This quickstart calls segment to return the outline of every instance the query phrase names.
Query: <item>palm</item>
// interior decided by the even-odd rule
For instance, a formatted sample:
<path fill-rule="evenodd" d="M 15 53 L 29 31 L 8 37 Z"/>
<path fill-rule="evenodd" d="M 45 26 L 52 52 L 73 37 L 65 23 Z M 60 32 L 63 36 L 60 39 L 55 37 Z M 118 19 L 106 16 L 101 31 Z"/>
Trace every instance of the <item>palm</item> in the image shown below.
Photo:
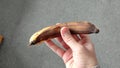
<path fill-rule="evenodd" d="M 72 66 L 74 62 L 71 49 L 69 47 L 68 51 L 67 49 L 65 53 L 64 53 L 62 58 L 64 62 L 65 63 L 67 68 L 73 68 Z M 71 66 L 72 67 L 70 67 L 70 66 Z"/>
<path fill-rule="evenodd" d="M 66 66 L 66 68 L 82 68 L 82 66 L 84 64 L 83 61 L 85 61 L 85 60 L 83 60 L 82 58 L 86 58 L 85 56 L 81 56 L 82 53 L 79 54 L 79 55 L 77 55 L 77 56 L 79 56 L 79 58 L 78 57 L 77 58 L 75 54 L 73 55 L 73 51 L 70 48 L 67 48 L 67 50 L 63 54 L 61 54 L 61 56 Z M 83 53 L 85 53 L 86 51 L 84 52 Z M 85 54 L 84 54 L 85 55 Z M 81 56 L 81 57 L 80 56 Z M 77 60 L 77 61 L 76 61 Z"/>

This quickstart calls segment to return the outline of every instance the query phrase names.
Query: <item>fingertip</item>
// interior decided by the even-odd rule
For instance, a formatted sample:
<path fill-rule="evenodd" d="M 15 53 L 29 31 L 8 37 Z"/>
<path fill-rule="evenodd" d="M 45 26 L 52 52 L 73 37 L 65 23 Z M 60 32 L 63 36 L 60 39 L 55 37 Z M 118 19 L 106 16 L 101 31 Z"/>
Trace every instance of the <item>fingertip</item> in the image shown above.
<path fill-rule="evenodd" d="M 44 40 L 45 44 L 47 44 L 49 46 L 53 44 L 54 43 L 50 40 L 46 40 L 45 42 Z"/>
<path fill-rule="evenodd" d="M 69 29 L 66 27 L 62 27 L 60 33 L 61 31 L 61 35 L 64 36 L 66 36 L 64 35 L 69 33 L 70 35 Z"/>
<path fill-rule="evenodd" d="M 87 34 L 80 34 L 80 37 L 83 38 L 88 38 L 90 36 Z"/>
<path fill-rule="evenodd" d="M 56 25 L 59 25 L 61 23 L 56 23 Z"/>
<path fill-rule="evenodd" d="M 44 41 L 47 46 L 49 44 L 49 40 L 45 40 L 47 41 Z"/>

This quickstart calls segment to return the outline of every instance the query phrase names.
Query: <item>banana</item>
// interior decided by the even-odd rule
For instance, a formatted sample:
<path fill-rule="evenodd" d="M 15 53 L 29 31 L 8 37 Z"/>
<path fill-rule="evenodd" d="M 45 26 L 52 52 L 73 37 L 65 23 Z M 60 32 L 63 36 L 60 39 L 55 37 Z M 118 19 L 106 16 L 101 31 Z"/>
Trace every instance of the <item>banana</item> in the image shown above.
<path fill-rule="evenodd" d="M 95 25 L 89 22 L 85 21 L 81 21 L 79 22 L 73 22 L 59 23 L 59 24 L 46 27 L 38 31 L 32 35 L 29 41 L 29 45 L 32 45 L 39 44 L 46 40 L 54 38 L 60 36 L 60 29 L 63 27 L 68 27 L 72 35 L 73 34 L 87 34 L 98 33 L 99 31 L 100 30 L 96 28 Z"/>
<path fill-rule="evenodd" d="M 3 40 L 4 37 L 1 35 L 0 36 L 0 44 L 2 44 Z"/>

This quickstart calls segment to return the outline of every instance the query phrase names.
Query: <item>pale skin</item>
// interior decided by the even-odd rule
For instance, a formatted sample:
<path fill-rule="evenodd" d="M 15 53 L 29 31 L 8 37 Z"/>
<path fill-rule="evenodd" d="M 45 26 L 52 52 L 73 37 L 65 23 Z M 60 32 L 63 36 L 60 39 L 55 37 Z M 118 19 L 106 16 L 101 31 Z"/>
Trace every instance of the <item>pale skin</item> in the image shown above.
<path fill-rule="evenodd" d="M 95 52 L 94 46 L 90 39 L 90 37 L 86 34 L 84 34 L 72 35 L 67 27 L 62 27 L 60 33 L 61 33 L 61 37 L 57 37 L 56 39 L 65 49 L 60 48 L 60 47 L 51 40 L 49 40 L 45 41 L 45 42 L 49 48 L 50 48 L 58 55 L 62 58 L 65 64 L 66 68 L 92 68 L 96 65 L 98 64 Z"/>

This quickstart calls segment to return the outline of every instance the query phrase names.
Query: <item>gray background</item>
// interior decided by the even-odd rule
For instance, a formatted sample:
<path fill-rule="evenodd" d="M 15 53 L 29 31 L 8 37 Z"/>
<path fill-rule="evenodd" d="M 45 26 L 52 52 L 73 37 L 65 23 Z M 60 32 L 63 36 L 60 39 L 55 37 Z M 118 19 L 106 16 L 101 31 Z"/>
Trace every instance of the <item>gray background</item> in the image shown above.
<path fill-rule="evenodd" d="M 51 51 L 44 43 L 40 46 L 28 47 L 28 42 L 30 37 L 33 33 L 46 26 L 56 24 L 54 23 L 60 22 L 77 21 L 86 20 L 91 22 L 95 24 L 100 29 L 100 33 L 96 35 L 95 34 L 91 35 L 92 40 L 95 45 L 98 60 L 101 67 L 102 68 L 120 68 L 120 26 L 119 28 L 120 22 L 120 0 L 0 0 L 0 34 L 4 35 L 5 39 L 3 44 L 1 45 L 0 46 L 0 68 L 65 68 L 65 66 L 61 58 Z"/>

